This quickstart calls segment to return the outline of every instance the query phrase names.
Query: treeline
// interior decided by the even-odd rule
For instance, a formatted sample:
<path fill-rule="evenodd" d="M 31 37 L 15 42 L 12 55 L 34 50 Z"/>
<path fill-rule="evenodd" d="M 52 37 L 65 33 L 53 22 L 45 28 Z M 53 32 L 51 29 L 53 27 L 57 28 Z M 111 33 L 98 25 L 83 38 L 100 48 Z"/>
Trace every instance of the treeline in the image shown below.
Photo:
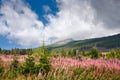
<path fill-rule="evenodd" d="M 33 50 L 31 49 L 21 49 L 17 48 L 10 50 L 3 49 L 3 51 L 0 47 L 0 54 L 4 54 L 8 55 L 13 54 L 18 54 L 23 55 L 27 54 L 31 51 Z"/>
<path fill-rule="evenodd" d="M 101 52 L 98 48 L 94 47 L 92 48 L 90 49 L 92 50 L 87 51 L 83 51 L 76 48 L 72 49 L 68 50 L 70 49 L 66 50 L 68 49 L 60 49 L 57 51 L 50 52 L 52 53 L 50 55 L 54 56 L 58 56 L 71 57 L 81 58 L 82 57 L 86 57 L 94 59 L 101 58 L 107 59 L 114 58 L 120 59 L 120 49 L 114 49 L 110 51 L 106 52 Z"/>
<path fill-rule="evenodd" d="M 45 53 L 50 53 L 47 55 L 54 56 L 60 56 L 64 57 L 62 56 L 67 57 L 79 57 L 77 58 L 84 56 L 85 57 L 94 58 L 98 59 L 96 58 L 101 58 L 102 57 L 106 59 L 113 58 L 115 58 L 120 59 L 120 49 L 114 49 L 108 52 L 105 52 L 108 54 L 102 54 L 102 53 L 99 49 L 95 47 L 91 48 L 92 49 L 88 51 L 84 51 L 77 49 L 79 48 L 68 49 L 64 48 L 66 49 L 61 49 L 57 50 L 49 51 L 46 46 L 42 46 L 42 47 L 35 49 L 20 49 L 16 48 L 11 50 L 2 50 L 0 47 L 0 54 L 13 55 L 24 55 L 33 54 L 41 56 L 42 55 Z"/>

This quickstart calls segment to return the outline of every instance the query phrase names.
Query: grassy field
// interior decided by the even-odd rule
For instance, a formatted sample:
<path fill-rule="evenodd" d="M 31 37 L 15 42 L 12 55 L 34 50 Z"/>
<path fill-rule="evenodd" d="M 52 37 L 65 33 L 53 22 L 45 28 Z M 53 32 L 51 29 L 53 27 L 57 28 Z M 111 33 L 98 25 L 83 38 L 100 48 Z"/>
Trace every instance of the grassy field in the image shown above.
<path fill-rule="evenodd" d="M 30 70 L 28 73 L 21 73 L 17 72 L 19 66 L 23 66 L 23 65 L 26 61 L 26 58 L 28 58 L 28 55 L 17 55 L 16 58 L 17 61 L 18 59 L 19 64 L 20 65 L 13 68 L 13 71 L 9 70 L 11 69 L 11 64 L 13 63 L 14 59 L 14 55 L 1 55 L 0 58 L 0 66 L 5 69 L 3 71 L 0 67 L 0 76 L 2 80 L 120 80 L 120 60 L 116 58 L 104 59 L 102 58 L 94 59 L 87 57 L 75 58 L 77 57 L 71 57 L 65 56 L 67 57 L 59 56 L 48 56 L 48 58 L 50 61 L 50 66 L 51 66 L 49 71 L 45 73 L 40 72 L 40 71 L 36 73 L 31 74 Z M 34 58 L 34 60 L 30 62 L 34 62 L 36 65 L 39 64 L 39 60 L 41 57 L 33 55 L 30 56 L 33 58 Z M 29 65 L 28 68 L 30 67 Z M 18 63 L 17 64 L 14 65 L 17 65 Z M 14 75 L 15 74 L 17 75 Z"/>

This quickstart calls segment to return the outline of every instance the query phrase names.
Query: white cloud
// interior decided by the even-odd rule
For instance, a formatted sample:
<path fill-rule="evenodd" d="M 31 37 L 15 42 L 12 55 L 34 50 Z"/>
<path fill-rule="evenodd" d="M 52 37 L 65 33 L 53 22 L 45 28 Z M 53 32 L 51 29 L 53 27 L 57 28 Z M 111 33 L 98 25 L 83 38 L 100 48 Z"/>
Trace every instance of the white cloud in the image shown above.
<path fill-rule="evenodd" d="M 57 0 L 60 5 L 58 6 L 59 8 L 59 12 L 57 13 L 57 17 L 56 17 L 52 15 L 48 15 L 49 21 L 50 19 L 50 23 L 47 28 L 46 26 L 46 31 L 45 31 L 48 38 L 52 35 L 53 35 L 58 38 L 58 40 L 66 39 L 67 38 L 82 39 L 95 37 L 99 37 L 112 34 L 120 32 L 120 30 L 118 29 L 114 30 L 103 28 L 105 27 L 104 23 L 103 23 L 99 21 L 96 25 L 95 20 L 96 20 L 95 17 L 95 13 L 88 0 Z M 47 32 L 48 31 L 50 32 Z M 48 35 L 49 34 L 51 35 Z"/>
<path fill-rule="evenodd" d="M 0 13 L 3 14 L 1 18 L 0 19 L 0 34 L 4 35 L 8 35 L 7 36 L 9 40 L 17 42 L 17 44 L 29 46 L 40 43 L 40 42 L 42 35 L 43 28 L 43 24 L 42 22 L 38 20 L 38 16 L 26 5 L 25 4 L 22 0 L 14 0 L 6 1 L 8 0 L 4 1 L 3 0 L 3 4 L 0 10 Z"/>
<path fill-rule="evenodd" d="M 43 10 L 47 13 L 51 11 L 51 8 L 49 6 L 45 5 L 43 5 Z"/>
<path fill-rule="evenodd" d="M 118 33 L 120 32 L 120 30 L 119 29 L 113 30 L 109 29 L 109 30 L 106 29 L 104 23 L 99 21 L 99 22 L 96 23 L 95 18 L 95 12 L 91 6 L 89 2 L 89 0 L 56 0 L 58 4 L 59 11 L 56 16 L 55 16 L 51 14 L 44 15 L 48 17 L 45 18 L 48 19 L 49 23 L 45 26 L 43 24 L 39 19 L 38 21 L 38 17 L 36 13 L 32 11 L 29 6 L 25 4 L 23 0 L 9 0 L 11 1 L 5 0 L 7 1 L 3 1 L 3 4 L 0 10 L 0 13 L 4 15 L 1 17 L 0 18 L 0 34 L 5 35 L 7 36 L 9 40 L 14 41 L 12 42 L 16 41 L 17 44 L 28 46 L 34 45 L 38 44 L 39 46 L 41 39 L 42 41 L 44 37 L 48 43 L 54 42 L 60 40 L 68 38 L 78 39 L 82 39 L 94 37 L 98 37 L 111 34 Z M 48 8 L 47 11 L 49 10 Z"/>
<path fill-rule="evenodd" d="M 120 17 L 119 19 L 120 15 L 120 9 L 119 11 L 120 7 L 120 0 L 91 0 L 90 4 L 91 2 L 91 7 L 94 9 L 95 13 L 95 17 L 97 22 L 98 20 L 103 22 L 104 23 L 106 28 L 109 29 L 116 29 L 116 28 L 120 29 L 120 24 L 119 26 L 120 21 Z"/>

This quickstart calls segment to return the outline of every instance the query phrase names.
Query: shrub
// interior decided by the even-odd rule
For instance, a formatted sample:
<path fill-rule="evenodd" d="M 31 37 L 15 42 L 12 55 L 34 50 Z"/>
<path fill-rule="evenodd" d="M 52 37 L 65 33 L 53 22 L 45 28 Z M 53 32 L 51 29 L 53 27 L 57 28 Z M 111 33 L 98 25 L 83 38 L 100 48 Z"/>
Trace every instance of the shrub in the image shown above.
<path fill-rule="evenodd" d="M 96 47 L 93 47 L 90 52 L 90 54 L 91 58 L 95 58 L 95 59 L 99 58 L 101 54 Z"/>
<path fill-rule="evenodd" d="M 42 56 L 39 61 L 39 65 L 38 65 L 40 70 L 43 75 L 48 73 L 50 70 L 51 66 L 50 61 L 47 56 Z"/>
<path fill-rule="evenodd" d="M 2 54 L 2 49 L 0 47 L 0 54 Z"/>
<path fill-rule="evenodd" d="M 16 57 L 17 56 L 14 56 L 13 61 L 12 61 L 9 69 L 7 73 L 8 74 L 7 77 L 11 79 L 15 78 L 19 75 L 20 65 Z"/>
<path fill-rule="evenodd" d="M 30 55 L 29 54 L 25 61 L 21 69 L 23 70 L 21 71 L 23 75 L 24 74 L 31 74 L 29 75 L 34 74 L 35 70 L 35 65 L 34 58 Z"/>
<path fill-rule="evenodd" d="M 110 51 L 108 54 L 106 54 L 107 59 L 108 58 L 115 58 L 120 59 L 120 50 L 118 49 Z"/>
<path fill-rule="evenodd" d="M 15 70 L 19 69 L 20 64 L 19 63 L 16 57 L 14 57 L 12 63 L 11 61 L 10 69 Z"/>
<path fill-rule="evenodd" d="M 82 51 L 78 53 L 80 54 L 78 55 L 86 56 L 90 56 L 90 53 L 88 52 Z"/>
<path fill-rule="evenodd" d="M 0 72 L 1 74 L 4 70 L 4 69 L 1 65 L 0 67 Z"/>

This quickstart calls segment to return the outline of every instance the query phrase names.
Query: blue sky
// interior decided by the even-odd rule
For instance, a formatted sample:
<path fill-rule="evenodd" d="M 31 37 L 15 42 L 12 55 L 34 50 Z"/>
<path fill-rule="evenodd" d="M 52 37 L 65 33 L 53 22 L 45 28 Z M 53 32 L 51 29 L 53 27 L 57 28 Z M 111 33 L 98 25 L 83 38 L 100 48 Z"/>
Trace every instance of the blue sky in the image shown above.
<path fill-rule="evenodd" d="M 25 0 L 24 3 L 29 6 L 32 10 L 33 11 L 38 15 L 38 19 L 43 22 L 44 26 L 45 25 L 49 23 L 47 19 L 46 20 L 44 16 L 48 14 L 51 14 L 56 15 L 56 12 L 58 12 L 57 4 L 55 0 Z M 26 48 L 26 46 L 22 46 L 16 43 L 10 42 L 7 38 L 6 36 L 2 35 L 0 35 L 0 48 L 4 49 L 19 48 Z M 51 10 L 47 12 L 44 10 L 44 6 L 47 7 L 51 8 L 49 9 Z M 2 0 L 0 0 L 0 6 L 2 6 Z"/>
<path fill-rule="evenodd" d="M 32 48 L 36 47 L 41 46 L 42 39 L 43 40 L 45 40 L 47 45 L 54 43 L 54 42 L 66 39 L 72 38 L 75 40 L 81 40 L 91 38 L 100 37 L 109 35 L 118 34 L 120 31 L 120 24 L 119 26 L 120 20 L 120 9 L 119 11 L 120 5 L 120 1 L 118 0 L 0 0 L 0 48 L 4 49 L 21 48 Z"/>
<path fill-rule="evenodd" d="M 56 14 L 57 10 L 58 12 L 57 4 L 55 0 L 34 0 L 36 1 L 32 0 L 26 0 L 26 2 L 30 5 L 32 10 L 39 16 L 39 20 L 41 20 L 44 24 L 45 26 L 47 22 L 48 24 L 48 22 L 44 17 L 44 15 L 49 14 L 57 15 Z M 50 9 L 50 11 L 46 12 L 44 10 L 44 6 L 48 6 Z"/>

